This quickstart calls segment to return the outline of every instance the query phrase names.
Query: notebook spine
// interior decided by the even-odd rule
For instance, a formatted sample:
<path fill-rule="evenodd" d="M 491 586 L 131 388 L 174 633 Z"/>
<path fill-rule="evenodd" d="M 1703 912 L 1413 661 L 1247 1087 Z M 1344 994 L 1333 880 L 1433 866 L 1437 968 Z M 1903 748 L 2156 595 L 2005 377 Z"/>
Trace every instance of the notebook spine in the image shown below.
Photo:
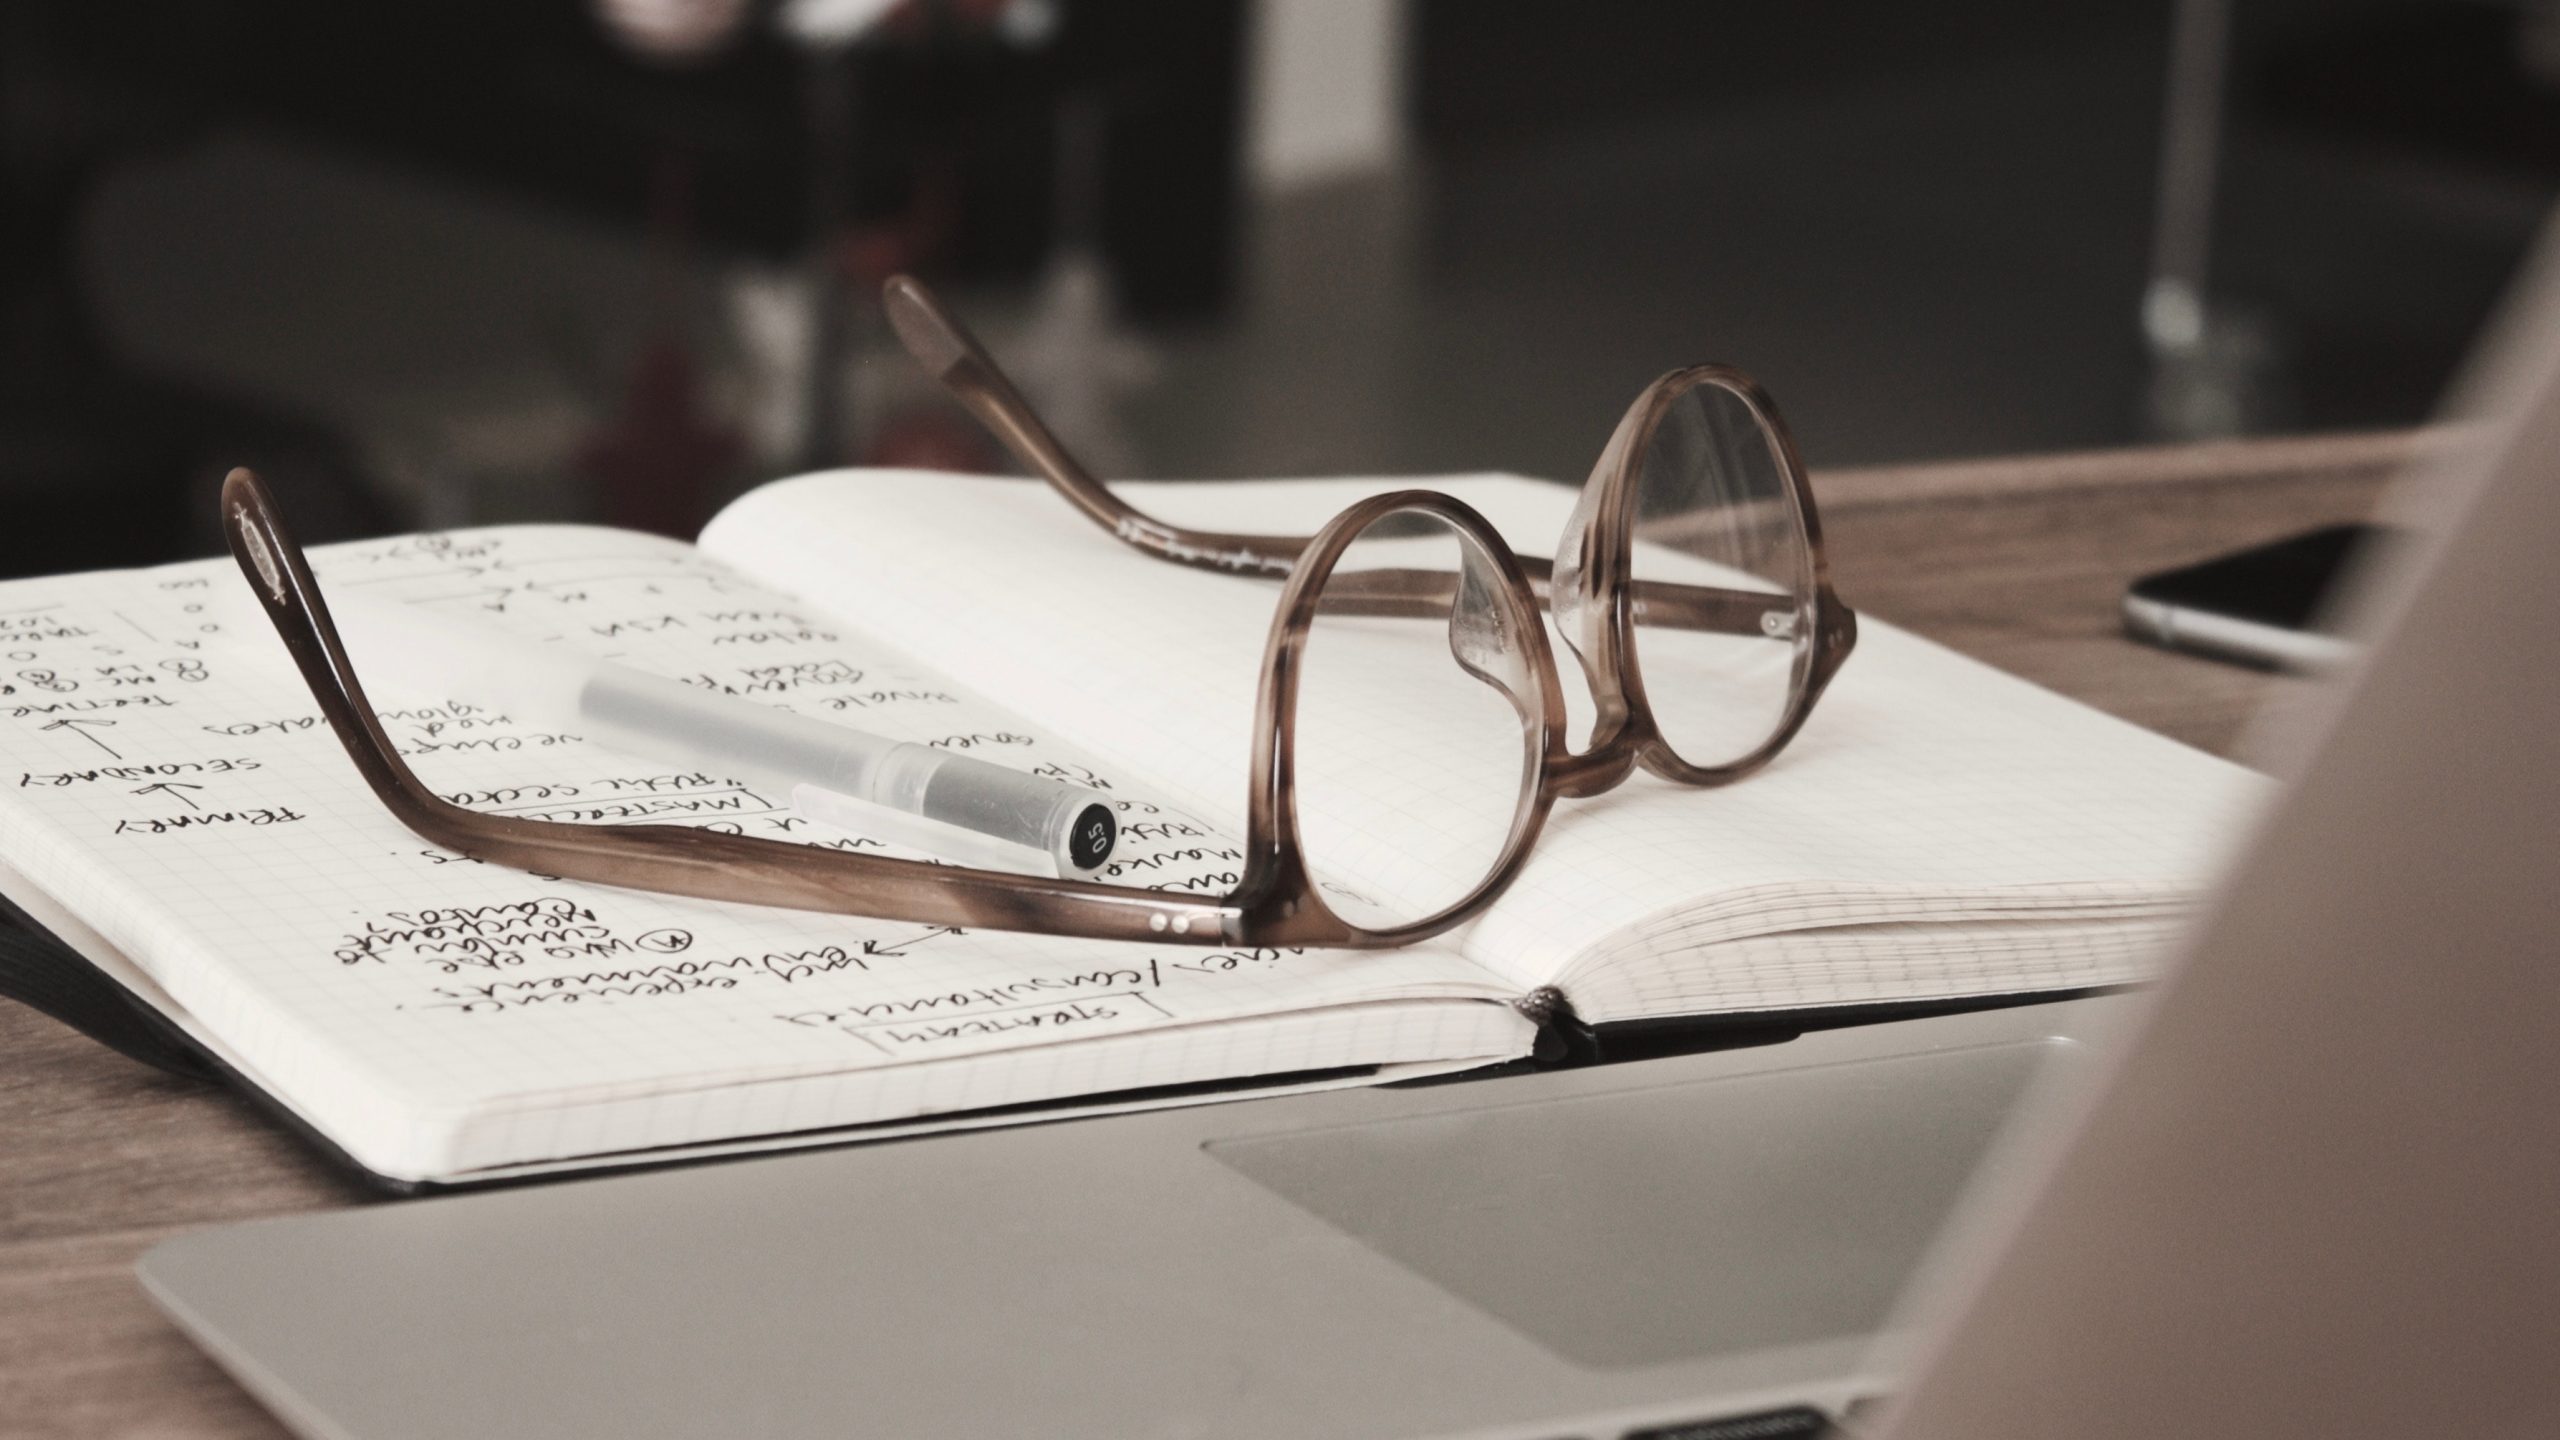
<path fill-rule="evenodd" d="M 1533 1059 L 1541 1065 L 1562 1065 L 1583 1061 L 1593 1055 L 1592 1032 L 1573 1012 L 1570 1002 L 1560 988 L 1548 984 L 1533 989 L 1512 1002 L 1514 1009 L 1537 1025 L 1539 1033 L 1533 1048 Z"/>

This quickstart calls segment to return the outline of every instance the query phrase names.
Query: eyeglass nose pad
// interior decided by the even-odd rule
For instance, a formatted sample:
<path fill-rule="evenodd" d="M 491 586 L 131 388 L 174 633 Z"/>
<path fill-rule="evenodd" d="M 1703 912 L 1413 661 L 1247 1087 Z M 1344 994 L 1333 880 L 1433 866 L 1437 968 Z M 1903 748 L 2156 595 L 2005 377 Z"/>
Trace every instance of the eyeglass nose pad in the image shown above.
<path fill-rule="evenodd" d="M 1510 608 L 1501 601 L 1502 581 L 1491 560 L 1472 545 L 1465 545 L 1449 621 L 1449 643 L 1454 658 L 1465 671 L 1508 696 L 1524 718 L 1534 713 L 1536 689 L 1526 650 L 1515 634 Z"/>
<path fill-rule="evenodd" d="M 1595 473 L 1595 479 L 1585 485 L 1563 528 L 1550 575 L 1546 605 L 1557 637 L 1588 671 L 1598 621 L 1587 602 L 1584 579 L 1586 552 L 1597 518 L 1602 488 Z M 1612 450 L 1621 442 L 1613 437 Z"/>
<path fill-rule="evenodd" d="M 1580 661 L 1588 663 L 1583 641 L 1584 623 L 1580 560 L 1581 537 L 1578 530 L 1569 528 L 1552 566 L 1548 592 L 1548 612 L 1552 620 L 1556 638 Z"/>

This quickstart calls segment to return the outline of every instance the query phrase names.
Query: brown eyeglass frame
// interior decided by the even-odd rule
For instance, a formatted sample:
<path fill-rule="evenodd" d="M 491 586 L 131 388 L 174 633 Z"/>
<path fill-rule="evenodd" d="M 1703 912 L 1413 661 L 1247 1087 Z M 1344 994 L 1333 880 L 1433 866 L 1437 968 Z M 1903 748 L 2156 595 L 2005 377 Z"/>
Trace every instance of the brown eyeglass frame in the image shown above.
<path fill-rule="evenodd" d="M 1577 650 L 1600 708 L 1591 748 L 1577 755 L 1566 746 L 1563 692 L 1538 606 L 1558 585 L 1548 564 L 1524 565 L 1479 513 L 1450 496 L 1412 489 L 1363 499 L 1306 539 L 1199 532 L 1163 524 L 1126 505 L 1076 464 L 978 347 L 913 280 L 890 282 L 890 310 L 903 339 L 1011 448 L 1094 518 L 1149 555 L 1220 570 L 1286 576 L 1266 647 L 1256 720 L 1241 882 L 1223 898 L 871 856 L 684 826 L 578 824 L 489 814 L 443 801 L 415 777 L 376 718 L 305 558 L 264 485 L 248 469 L 233 469 L 222 488 L 223 527 L 236 560 L 362 779 L 395 818 L 427 841 L 475 858 L 562 878 L 700 898 L 970 928 L 1199 945 L 1385 948 L 1429 938 L 1477 916 L 1515 876 L 1557 798 L 1596 795 L 1621 783 L 1637 765 L 1686 784 L 1721 784 L 1767 763 L 1795 732 L 1854 642 L 1854 617 L 1831 591 L 1803 469 L 1774 409 L 1747 376 L 1718 366 L 1676 371 L 1646 389 L 1604 451 L 1573 522 L 1567 610 L 1579 613 Z M 1476 630 L 1460 660 L 1511 698 L 1527 732 L 1520 798 L 1503 851 L 1484 879 L 1454 906 L 1409 924 L 1380 930 L 1346 923 L 1325 903 L 1304 860 L 1295 808 L 1294 721 L 1304 650 L 1319 607 L 1362 614 L 1449 615 L 1466 609 Z M 1634 660 L 1632 604 L 1708 628 L 1783 638 L 1766 622 L 1774 595 L 1627 582 L 1633 514 L 1630 458 L 1686 383 L 1720 383 L 1744 400 L 1776 446 L 1805 526 L 1814 581 L 1812 644 L 1798 646 L 1792 698 L 1778 729 L 1751 755 L 1703 770 L 1678 759 L 1654 723 Z M 1437 517 L 1461 537 L 1464 572 L 1362 571 L 1327 585 L 1344 550 L 1380 519 L 1403 510 Z M 917 338 L 924 327 L 952 351 L 939 364 Z"/>
<path fill-rule="evenodd" d="M 1710 785 L 1731 782 L 1767 764 L 1792 739 L 1856 643 L 1856 615 L 1834 591 L 1815 502 L 1797 447 L 1775 404 L 1752 377 L 1733 366 L 1687 366 L 1659 376 L 1631 404 L 1593 467 L 1559 545 L 1560 565 L 1538 557 L 1514 557 L 1534 601 L 1555 607 L 1560 629 L 1581 662 L 1598 711 L 1589 748 L 1577 756 L 1561 750 L 1562 714 L 1551 717 L 1553 795 L 1592 796 L 1620 784 L 1637 765 L 1676 783 Z M 1793 640 L 1796 597 L 1631 579 L 1638 457 L 1676 400 L 1701 384 L 1721 388 L 1743 404 L 1776 459 L 1805 540 L 1810 584 L 1810 644 L 1802 648 L 1788 706 L 1765 742 L 1740 758 L 1705 767 L 1682 760 L 1662 733 L 1644 693 L 1634 636 L 1640 611 L 1647 625 Z M 902 344 L 1023 464 L 1113 536 L 1155 558 L 1204 569 L 1277 578 L 1298 573 L 1323 539 L 1194 530 L 1147 515 L 1099 481 L 1066 450 L 972 334 L 919 280 L 898 274 L 884 284 L 883 306 Z M 1448 577 L 1419 571 L 1362 572 L 1359 585 L 1328 590 L 1327 607 L 1356 604 L 1369 613 L 1423 615 L 1446 612 Z M 1473 527 L 1497 549 L 1507 549 L 1477 516 Z M 1267 665 L 1276 663 L 1282 637 L 1277 621 Z"/>

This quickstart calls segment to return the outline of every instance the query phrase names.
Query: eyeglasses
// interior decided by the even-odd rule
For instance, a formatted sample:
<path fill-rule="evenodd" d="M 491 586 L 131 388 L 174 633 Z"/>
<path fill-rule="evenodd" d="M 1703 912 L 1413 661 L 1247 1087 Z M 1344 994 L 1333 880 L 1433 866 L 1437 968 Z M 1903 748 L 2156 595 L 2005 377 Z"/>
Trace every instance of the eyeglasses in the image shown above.
<path fill-rule="evenodd" d="M 1729 783 L 1770 761 L 1797 731 L 1854 644 L 1855 618 L 1829 585 L 1811 491 L 1777 410 L 1745 374 L 1719 365 L 1676 370 L 1646 387 L 1613 434 L 1571 513 L 1553 564 L 1518 557 L 1479 511 L 1446 494 L 1410 489 L 1360 500 L 1308 538 L 1198 531 L 1150 517 L 1092 477 L 1065 450 L 980 347 L 919 282 L 898 276 L 886 288 L 888 312 L 904 344 L 1028 466 L 1124 543 L 1163 561 L 1281 581 L 1258 692 L 1240 882 L 1222 898 L 867 855 L 687 827 L 575 824 L 478 812 L 438 798 L 407 768 L 373 712 L 306 561 L 262 483 L 235 469 L 222 490 L 225 530 L 238 563 L 365 783 L 398 821 L 432 843 L 484 860 L 554 876 L 688 896 L 935 924 L 1095 938 L 1238 946 L 1388 947 L 1429 938 L 1480 914 L 1518 873 L 1557 799 L 1601 795 L 1641 768 L 1682 785 Z M 1588 745 L 1568 746 L 1565 699 L 1541 607 L 1580 662 L 1596 712 Z"/>

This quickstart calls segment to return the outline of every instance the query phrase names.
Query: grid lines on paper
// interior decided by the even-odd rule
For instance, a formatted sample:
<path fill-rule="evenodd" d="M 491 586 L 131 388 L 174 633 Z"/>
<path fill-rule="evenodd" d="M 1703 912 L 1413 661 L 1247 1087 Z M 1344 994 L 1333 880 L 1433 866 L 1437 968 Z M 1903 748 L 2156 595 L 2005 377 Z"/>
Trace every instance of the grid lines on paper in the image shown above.
<path fill-rule="evenodd" d="M 1521 987 L 1554 981 L 1670 917 L 1713 910 L 1718 896 L 1752 896 L 1758 924 L 1811 933 L 1931 901 L 1990 907 L 2034 901 L 2056 922 L 2129 902 L 2167 908 L 2189 899 L 2263 788 L 2243 772 L 1874 621 L 1802 734 L 1771 767 L 1736 784 L 1702 791 L 1638 776 L 1609 796 L 1559 804 L 1518 882 L 1462 937 L 1466 954 Z M 766 489 L 705 534 L 706 547 L 776 557 L 798 587 L 881 612 L 1003 702 L 1039 712 L 1069 739 L 1163 779 L 1183 801 L 1230 824 L 1240 815 L 1262 647 L 1279 594 L 1276 584 L 1171 566 L 1122 546 L 1039 486 L 903 472 L 813 477 Z M 1305 535 L 1357 497 L 1414 482 L 1386 479 L 1131 486 L 1151 513 L 1216 529 Z M 1544 553 L 1565 520 L 1572 492 L 1503 476 L 1429 481 L 1477 507 L 1524 553 Z M 1451 770 L 1415 753 L 1394 790 L 1399 835 L 1425 834 L 1482 792 L 1483 777 Z M 817 530 L 843 541 L 834 571 L 786 553 L 784 535 Z M 1647 677 L 1658 708 L 1712 702 L 1667 677 Z M 1380 715 L 1371 730 L 1384 737 L 1423 733 Z M 1879 994 L 1905 984 L 1877 969 Z M 1582 680 L 1560 653 L 1568 693 Z M 1747 915 L 1720 939 L 1752 934 Z"/>
<path fill-rule="evenodd" d="M 0 747 L 26 778 L 0 807 L 9 856 L 41 887 L 90 921 L 356 1158 L 390 1174 L 436 1174 L 474 1118 L 550 1105 L 616 1106 L 635 1134 L 704 1124 L 711 1113 L 761 1129 L 860 1122 L 872 1115 L 752 1116 L 759 1083 L 1216 1023 L 1384 994 L 1481 993 L 1480 975 L 1444 953 L 1355 965 L 1342 956 L 1253 956 L 1214 973 L 1194 953 L 759 909 L 550 880 L 438 851 L 393 821 L 364 788 L 264 623 L 243 598 L 187 611 L 241 583 L 221 564 L 0 585 L 0 598 L 45 608 L 61 621 L 16 664 L 16 690 L 0 696 Z M 1004 744 L 1013 763 L 1083 757 L 902 654 L 695 554 L 688 547 L 609 531 L 543 526 L 373 543 L 314 553 L 325 587 L 360 587 L 775 704 L 859 715 L 863 727 L 924 743 L 952 736 Z M 405 693 L 397 657 L 355 656 L 391 736 L 430 788 L 489 807 L 540 795 L 555 819 L 602 815 L 634 795 L 667 808 L 658 821 L 791 831 L 780 808 L 719 778 L 610 750 L 435 693 Z M 186 659 L 193 678 L 106 669 Z M 113 724 L 47 730 L 56 710 Z M 179 624 L 229 627 L 173 644 Z M 62 688 L 31 692 L 20 669 Z"/>

